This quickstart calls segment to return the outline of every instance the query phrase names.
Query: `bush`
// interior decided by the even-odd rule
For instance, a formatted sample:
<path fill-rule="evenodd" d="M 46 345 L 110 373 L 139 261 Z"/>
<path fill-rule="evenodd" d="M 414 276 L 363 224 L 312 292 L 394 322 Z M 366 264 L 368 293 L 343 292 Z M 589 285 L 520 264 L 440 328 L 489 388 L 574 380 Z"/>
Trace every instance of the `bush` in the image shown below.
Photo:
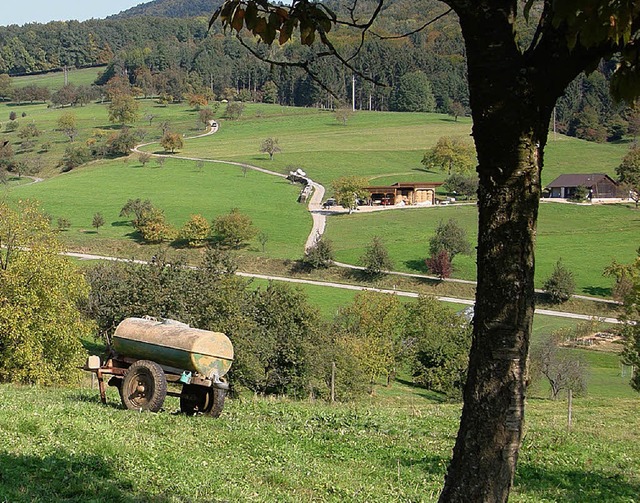
<path fill-rule="evenodd" d="M 434 236 L 430 239 L 429 244 L 430 256 L 437 256 L 441 250 L 446 250 L 452 262 L 456 254 L 470 254 L 472 249 L 467 237 L 466 232 L 458 223 L 455 219 L 449 219 L 446 223 L 441 221 L 436 229 Z"/>
<path fill-rule="evenodd" d="M 67 172 L 90 161 L 93 158 L 88 148 L 81 146 L 68 146 L 66 149 L 61 162 L 63 172 Z"/>
<path fill-rule="evenodd" d="M 249 216 L 241 213 L 237 208 L 233 208 L 228 214 L 217 217 L 214 222 L 214 229 L 221 241 L 226 244 L 234 247 L 239 248 L 241 244 L 247 241 L 255 236 L 257 232 Z"/>
<path fill-rule="evenodd" d="M 436 275 L 441 279 L 450 278 L 452 271 L 452 266 L 451 261 L 449 255 L 446 250 L 442 249 L 436 254 L 425 260 L 425 263 L 428 268 L 430 272 Z"/>
<path fill-rule="evenodd" d="M 302 261 L 304 265 L 313 269 L 324 268 L 328 268 L 335 258 L 333 245 L 332 241 L 320 238 L 315 243 L 315 244 L 306 251 Z"/>
<path fill-rule="evenodd" d="M 380 275 L 383 271 L 393 269 L 393 264 L 390 258 L 388 251 L 384 245 L 382 239 L 378 236 L 374 236 L 371 242 L 367 247 L 364 254 L 360 258 L 360 263 L 364 268 L 365 273 L 371 277 Z"/>
<path fill-rule="evenodd" d="M 190 247 L 200 247 L 204 245 L 211 235 L 211 226 L 207 220 L 201 215 L 191 215 L 189 220 L 185 224 L 179 232 L 178 238 L 187 242 Z"/>
<path fill-rule="evenodd" d="M 55 238 L 46 216 L 30 203 L 22 204 L 16 211 L 0 202 L 0 241 L 8 247 L 6 254 L 0 256 L 0 381 L 30 384 L 67 384 L 80 377 L 78 368 L 85 356 L 80 337 L 89 337 L 93 330 L 92 324 L 85 321 L 78 309 L 78 302 L 87 298 L 88 288 L 81 272 L 65 257 L 58 255 L 62 248 Z"/>
<path fill-rule="evenodd" d="M 562 263 L 561 258 L 557 262 L 551 275 L 545 282 L 543 286 L 543 289 L 551 303 L 558 304 L 565 302 L 571 298 L 575 291 L 575 281 L 572 272 L 567 269 Z"/>
<path fill-rule="evenodd" d="M 468 357 L 471 345 L 471 328 L 464 318 L 452 312 L 444 305 L 432 297 L 421 296 L 416 303 L 408 305 L 405 333 L 405 346 L 411 365 L 414 382 L 434 391 L 440 392 L 450 397 L 460 397 L 466 380 L 468 365 Z"/>

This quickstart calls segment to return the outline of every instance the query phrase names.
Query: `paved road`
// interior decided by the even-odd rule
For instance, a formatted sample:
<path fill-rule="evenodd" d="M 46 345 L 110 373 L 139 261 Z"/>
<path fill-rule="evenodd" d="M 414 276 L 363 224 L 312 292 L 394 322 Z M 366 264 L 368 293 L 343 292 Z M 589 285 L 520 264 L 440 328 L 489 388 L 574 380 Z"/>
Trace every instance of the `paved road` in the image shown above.
<path fill-rule="evenodd" d="M 312 216 L 313 224 L 305 244 L 305 251 L 314 245 L 324 233 L 326 228 L 326 219 L 328 215 L 346 213 L 347 210 L 340 209 L 324 210 L 322 206 L 325 190 L 324 186 L 307 178 L 308 183 L 314 188 L 308 204 L 308 209 Z M 286 178 L 286 175 L 249 164 L 229 161 L 198 158 L 168 154 L 150 154 L 159 157 L 168 157 L 186 160 L 225 164 L 232 165 L 261 172 L 269 175 Z M 475 281 L 452 278 L 442 280 L 436 276 L 391 271 L 387 271 L 387 274 L 398 276 L 465 284 L 476 285 Z M 396 207 L 392 206 L 368 207 L 361 207 L 362 212 L 415 209 L 419 207 L 413 206 Z M 610 304 L 620 304 L 619 302 L 611 300 L 578 295 L 574 295 L 574 298 Z M 209 128 L 205 133 L 184 139 L 201 138 L 215 134 L 218 130 L 218 126 Z M 335 266 L 352 269 L 365 269 L 362 267 L 338 262 L 334 262 Z M 158 142 L 149 142 L 134 147 L 132 151 L 139 153 L 141 148 Z M 536 289 L 536 293 L 543 293 L 541 289 Z"/>
<path fill-rule="evenodd" d="M 298 284 L 302 284 L 356 291 L 373 291 L 398 295 L 401 297 L 418 298 L 419 294 L 412 292 L 401 291 L 392 289 L 381 289 L 377 288 L 331 282 L 302 279 L 260 274 L 240 272 L 236 272 L 237 275 L 243 277 L 277 281 Z M 127 262 L 131 260 L 121 258 L 74 252 L 66 252 L 64 255 L 82 260 L 99 260 L 123 262 Z M 536 314 L 581 320 L 590 320 L 594 318 L 587 315 L 541 309 L 535 309 Z M 435 297 L 441 301 L 465 305 L 475 305 L 473 300 L 452 297 L 440 296 Z M 614 324 L 622 323 L 615 318 L 610 318 L 597 318 L 602 322 Z M 134 263 L 141 264 L 147 264 L 147 261 L 133 260 Z"/>

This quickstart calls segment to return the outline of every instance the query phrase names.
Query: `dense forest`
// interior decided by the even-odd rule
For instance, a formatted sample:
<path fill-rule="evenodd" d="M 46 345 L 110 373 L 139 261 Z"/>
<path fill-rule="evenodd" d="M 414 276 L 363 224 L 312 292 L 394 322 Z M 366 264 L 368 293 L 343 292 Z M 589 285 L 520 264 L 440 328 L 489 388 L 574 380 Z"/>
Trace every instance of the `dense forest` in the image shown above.
<path fill-rule="evenodd" d="M 353 56 L 351 70 L 332 58 L 314 58 L 314 49 L 293 42 L 281 47 L 270 47 L 250 39 L 246 40 L 258 54 L 276 61 L 310 60 L 315 79 L 302 69 L 268 64 L 251 55 L 234 36 L 222 32 L 217 24 L 208 30 L 208 20 L 219 1 L 156 0 L 136 7 L 104 20 L 74 21 L 0 27 L 0 74 L 19 75 L 75 67 L 108 65 L 95 85 L 105 85 L 113 76 L 124 76 L 145 95 L 164 95 L 178 101 L 188 94 L 199 93 L 216 98 L 262 101 L 289 105 L 335 107 L 352 101 L 352 80 L 355 76 L 355 105 L 359 109 L 464 113 L 468 106 L 464 47 L 455 15 L 451 13 L 422 30 L 402 38 L 391 38 L 415 30 L 420 21 L 444 13 L 442 4 L 433 0 L 398 0 L 389 2 L 364 44 L 344 27 L 333 32 L 336 49 L 347 58 Z M 580 76 L 558 103 L 555 126 L 560 132 L 594 141 L 617 140 L 634 128 L 635 120 L 630 108 L 612 102 L 608 90 L 608 79 L 611 69 L 603 66 L 588 76 Z M 339 0 L 328 0 L 326 4 L 338 12 L 345 12 Z M 417 103 L 412 97 L 425 94 L 429 99 Z M 359 2 L 364 13 L 368 7 L 367 2 Z"/>

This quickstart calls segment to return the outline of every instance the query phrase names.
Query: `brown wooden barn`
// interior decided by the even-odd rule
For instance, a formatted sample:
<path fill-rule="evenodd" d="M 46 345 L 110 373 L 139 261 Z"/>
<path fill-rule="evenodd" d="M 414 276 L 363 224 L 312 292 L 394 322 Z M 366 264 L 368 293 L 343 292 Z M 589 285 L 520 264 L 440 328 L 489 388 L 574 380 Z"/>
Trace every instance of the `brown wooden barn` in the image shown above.
<path fill-rule="evenodd" d="M 442 185 L 442 182 L 398 182 L 388 186 L 372 186 L 364 188 L 370 193 L 368 204 L 375 205 L 431 205 L 436 204 L 436 188 Z"/>

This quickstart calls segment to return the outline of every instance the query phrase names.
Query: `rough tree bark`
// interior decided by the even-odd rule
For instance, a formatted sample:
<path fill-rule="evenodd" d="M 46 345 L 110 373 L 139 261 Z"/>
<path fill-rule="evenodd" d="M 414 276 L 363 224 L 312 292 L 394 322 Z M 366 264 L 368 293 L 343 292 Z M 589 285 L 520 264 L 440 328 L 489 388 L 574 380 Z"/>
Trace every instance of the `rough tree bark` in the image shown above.
<path fill-rule="evenodd" d="M 544 149 L 547 139 L 550 117 L 556 101 L 570 81 L 582 71 L 585 61 L 593 55 L 577 51 L 571 54 L 563 41 L 544 57 L 545 47 L 539 45 L 538 52 L 524 53 L 518 48 L 512 22 L 516 17 L 516 2 L 487 0 L 481 2 L 447 1 L 457 11 L 466 45 L 474 139 L 479 163 L 477 277 L 476 304 L 472 346 L 461 421 L 452 459 L 440 498 L 440 502 L 502 502 L 507 500 L 514 477 L 523 428 L 528 349 L 534 311 L 534 251 Z M 544 43 L 558 42 L 560 34 L 548 30 Z"/>

